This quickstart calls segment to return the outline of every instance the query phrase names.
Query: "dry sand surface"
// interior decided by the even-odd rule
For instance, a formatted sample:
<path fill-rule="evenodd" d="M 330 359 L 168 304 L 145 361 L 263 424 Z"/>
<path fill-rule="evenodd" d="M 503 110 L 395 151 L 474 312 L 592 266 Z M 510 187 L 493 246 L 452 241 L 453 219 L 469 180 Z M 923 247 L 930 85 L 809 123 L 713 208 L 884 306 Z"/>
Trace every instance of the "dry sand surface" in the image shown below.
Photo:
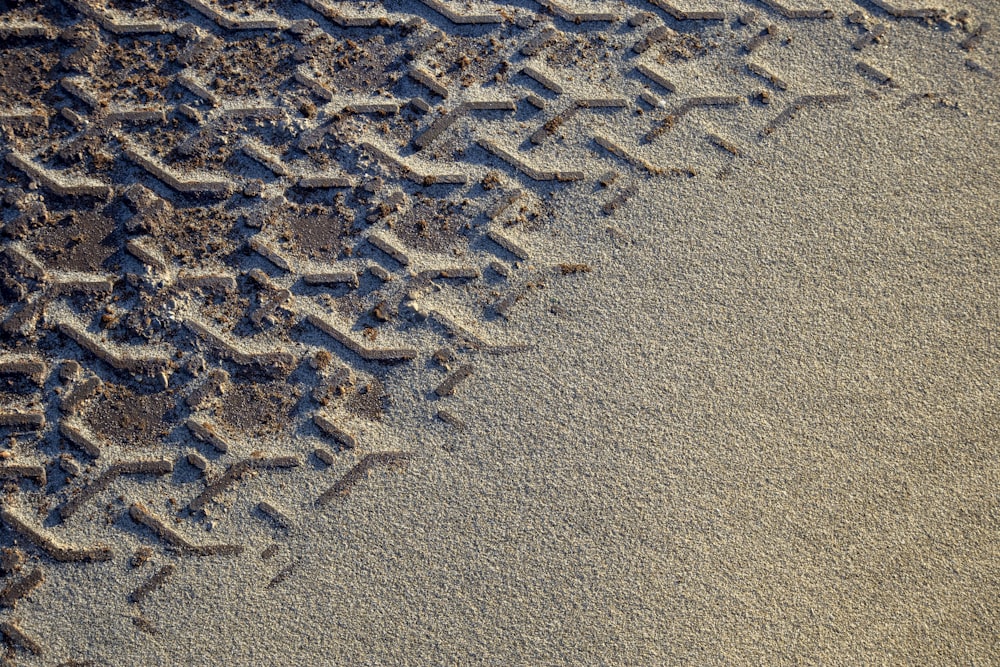
<path fill-rule="evenodd" d="M 9 665 L 987 665 L 1000 663 L 1000 49 L 985 25 L 1000 23 L 1000 5 L 990 0 L 941 0 L 941 13 L 908 18 L 928 0 L 732 0 L 508 2 L 111 2 L 0 4 L 3 169 L 0 435 L 4 437 L 0 619 Z M 386 17 L 373 25 L 350 25 L 349 17 Z M 722 11 L 719 21 L 684 14 Z"/>

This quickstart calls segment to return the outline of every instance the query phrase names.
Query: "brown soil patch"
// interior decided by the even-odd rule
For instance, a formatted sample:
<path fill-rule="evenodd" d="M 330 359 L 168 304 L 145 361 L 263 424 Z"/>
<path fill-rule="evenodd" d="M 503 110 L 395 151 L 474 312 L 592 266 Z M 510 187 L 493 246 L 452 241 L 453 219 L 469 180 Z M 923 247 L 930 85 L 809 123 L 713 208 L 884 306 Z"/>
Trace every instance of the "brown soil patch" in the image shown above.
<path fill-rule="evenodd" d="M 169 414 L 175 409 L 176 401 L 173 391 L 169 391 L 145 394 L 134 392 L 124 386 L 105 384 L 103 394 L 87 413 L 86 420 L 97 433 L 120 444 L 132 447 L 144 447 L 154 444 L 170 433 L 166 425 L 173 421 L 174 416 Z"/>
<path fill-rule="evenodd" d="M 340 40 L 324 34 L 311 41 L 309 45 L 309 55 L 306 62 L 313 66 L 320 81 L 336 93 L 367 95 L 391 88 L 402 75 L 404 64 L 404 48 L 401 42 L 386 43 L 384 36 L 379 35 L 366 39 L 354 39 Z"/>
<path fill-rule="evenodd" d="M 0 49 L 0 105 L 7 108 L 20 106 L 35 108 L 38 99 L 57 82 L 48 74 L 59 63 L 59 56 L 51 52 L 44 52 L 34 49 Z"/>
<path fill-rule="evenodd" d="M 395 233 L 408 245 L 417 249 L 441 252 L 466 246 L 468 242 L 466 238 L 461 232 L 461 227 L 467 222 L 460 205 L 446 200 L 431 198 L 417 195 L 414 207 L 392 226 Z"/>
<path fill-rule="evenodd" d="M 266 384 L 251 384 L 234 382 L 222 398 L 222 405 L 218 412 L 219 419 L 235 432 L 245 435 L 257 435 L 282 432 L 288 426 L 291 414 L 298 402 L 299 392 L 293 387 L 282 382 L 277 382 Z"/>
<path fill-rule="evenodd" d="M 121 241 L 115 238 L 116 222 L 96 212 L 71 212 L 54 222 L 50 221 L 37 238 L 35 252 L 48 267 L 65 270 L 96 272 L 109 268 L 104 264 L 116 252 Z"/>
<path fill-rule="evenodd" d="M 301 214 L 293 214 L 286 218 L 289 230 L 284 239 L 293 242 L 295 251 L 311 259 L 333 261 L 339 258 L 342 252 L 351 248 L 348 238 L 354 234 L 353 219 L 354 212 L 345 206 L 339 206 L 333 210 L 322 210 Z"/>

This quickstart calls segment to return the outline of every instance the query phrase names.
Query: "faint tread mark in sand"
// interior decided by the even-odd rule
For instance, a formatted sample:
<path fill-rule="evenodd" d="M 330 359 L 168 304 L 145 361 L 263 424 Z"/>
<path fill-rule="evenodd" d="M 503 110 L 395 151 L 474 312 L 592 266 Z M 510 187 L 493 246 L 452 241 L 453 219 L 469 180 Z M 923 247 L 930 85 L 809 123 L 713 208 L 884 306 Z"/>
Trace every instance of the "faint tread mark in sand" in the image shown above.
<path fill-rule="evenodd" d="M 18 579 L 7 584 L 0 593 L 0 607 L 9 608 L 14 608 L 19 600 L 27 596 L 44 581 L 44 575 L 42 570 L 36 567 L 28 574 Z"/>
<path fill-rule="evenodd" d="M 283 21 L 275 18 L 259 16 L 251 18 L 238 17 L 228 12 L 220 10 L 201 0 L 181 0 L 214 21 L 223 28 L 234 30 L 249 30 L 276 29 L 282 27 Z"/>
<path fill-rule="evenodd" d="M 81 429 L 65 420 L 61 420 L 59 430 L 61 435 L 90 456 L 96 458 L 100 457 L 102 452 L 100 444 L 92 437 L 83 432 Z"/>
<path fill-rule="evenodd" d="M 374 246 L 394 259 L 401 265 L 405 267 L 410 265 L 411 261 L 403 246 L 395 240 L 389 237 L 387 233 L 383 232 L 372 232 L 368 237 L 369 242 Z"/>
<path fill-rule="evenodd" d="M 985 37 L 992 29 L 992 25 L 987 22 L 983 22 L 970 32 L 966 39 L 961 42 L 960 45 L 962 49 L 969 51 L 973 50 L 981 44 Z"/>
<path fill-rule="evenodd" d="M 507 317 L 513 307 L 525 297 L 529 291 L 526 286 L 522 285 L 512 289 L 493 304 L 492 308 L 495 313 L 503 317 Z"/>
<path fill-rule="evenodd" d="M 533 57 L 549 46 L 558 42 L 562 33 L 556 29 L 551 25 L 546 25 L 543 29 L 521 46 L 520 51 L 521 55 L 529 57 Z"/>
<path fill-rule="evenodd" d="M 865 31 L 852 45 L 853 49 L 860 51 L 870 45 L 883 40 L 888 30 L 885 23 L 880 23 Z"/>
<path fill-rule="evenodd" d="M 653 175 L 661 175 L 667 172 L 666 170 L 651 163 L 647 160 L 638 156 L 634 155 L 613 141 L 600 135 L 595 135 L 594 139 L 601 147 L 618 157 L 645 170 Z"/>
<path fill-rule="evenodd" d="M 170 31 L 170 26 L 164 22 L 152 21 L 143 21 L 133 22 L 120 20 L 107 12 L 96 7 L 86 0 L 66 0 L 66 4 L 99 23 L 106 30 L 117 35 L 130 35 L 146 33 L 164 33 Z"/>
<path fill-rule="evenodd" d="M 208 422 L 200 422 L 193 418 L 189 418 L 185 424 L 188 429 L 195 438 L 212 445 L 219 452 L 224 453 L 228 451 L 230 446 L 227 440 L 219 433 L 214 425 Z"/>
<path fill-rule="evenodd" d="M 875 67 L 863 61 L 859 61 L 857 64 L 858 71 L 869 78 L 882 85 L 890 85 L 893 83 L 893 79 L 890 75 Z"/>
<path fill-rule="evenodd" d="M 221 334 L 214 331 L 203 323 L 193 318 L 186 318 L 183 325 L 216 350 L 224 357 L 244 366 L 257 365 L 268 368 L 287 369 L 294 367 L 297 361 L 295 356 L 284 350 L 279 351 L 248 353 L 239 345 L 229 340 Z"/>
<path fill-rule="evenodd" d="M 464 280 L 473 280 L 481 277 L 480 271 L 474 267 L 460 267 L 442 267 L 427 269 L 419 272 L 417 276 L 431 280 L 439 279 Z"/>
<path fill-rule="evenodd" d="M 81 404 L 95 396 L 101 388 L 103 384 L 99 377 L 94 376 L 74 386 L 64 395 L 60 401 L 60 410 L 67 414 L 72 414 L 76 413 Z"/>
<path fill-rule="evenodd" d="M 678 7 L 672 2 L 665 0 L 648 0 L 653 4 L 669 14 L 670 16 L 679 21 L 691 20 L 694 21 L 724 21 L 726 16 L 724 11 L 714 10 L 685 10 Z"/>
<path fill-rule="evenodd" d="M 0 480 L 17 480 L 23 478 L 32 479 L 40 486 L 44 486 L 46 482 L 46 471 L 44 467 L 39 465 L 9 464 L 2 464 L 0 467 Z"/>
<path fill-rule="evenodd" d="M 390 27 L 396 24 L 396 20 L 383 12 L 374 15 L 346 14 L 341 10 L 321 0 L 301 0 L 307 5 L 340 27 L 363 27 L 368 28 L 377 26 Z"/>
<path fill-rule="evenodd" d="M 551 74 L 536 67 L 537 66 L 527 65 L 522 68 L 522 72 L 527 76 L 535 81 L 547 89 L 557 94 L 562 94 L 566 91 L 563 86 L 553 78 Z"/>
<path fill-rule="evenodd" d="M 644 63 L 636 63 L 636 70 L 644 76 L 657 84 L 669 92 L 676 92 L 676 85 L 663 75 Z"/>
<path fill-rule="evenodd" d="M 229 555 L 242 553 L 243 549 L 242 545 L 226 544 L 194 544 L 170 526 L 162 519 L 156 516 L 140 503 L 132 503 L 129 508 L 129 516 L 136 522 L 152 530 L 160 539 L 181 552 L 198 556 Z"/>
<path fill-rule="evenodd" d="M 0 411 L 0 426 L 20 427 L 38 430 L 43 429 L 45 425 L 45 415 L 41 412 L 16 412 Z"/>
<path fill-rule="evenodd" d="M 787 90 L 788 84 L 781 78 L 760 64 L 749 62 L 747 64 L 747 69 L 754 74 L 766 80 L 775 88 L 779 90 Z"/>
<path fill-rule="evenodd" d="M 205 174 L 194 176 L 189 175 L 185 177 L 178 176 L 169 168 L 161 164 L 150 155 L 130 146 L 123 140 L 124 147 L 123 154 L 136 164 L 179 193 L 208 194 L 224 197 L 228 196 L 234 188 L 231 182 L 214 176 Z"/>
<path fill-rule="evenodd" d="M 68 321 L 57 321 L 57 328 L 61 333 L 75 342 L 82 348 L 117 369 L 129 371 L 133 373 L 150 374 L 158 371 L 162 372 L 170 366 L 170 358 L 154 355 L 145 355 L 124 353 L 115 351 L 112 347 L 88 333 L 81 327 Z"/>
<path fill-rule="evenodd" d="M 720 95 L 689 97 L 649 131 L 644 138 L 644 142 L 650 143 L 673 127 L 678 120 L 694 109 L 708 107 L 734 107 L 746 103 L 746 98 L 742 96 Z"/>
<path fill-rule="evenodd" d="M 443 409 L 439 409 L 436 414 L 438 418 L 458 430 L 461 430 L 465 428 L 465 422 L 448 410 Z"/>
<path fill-rule="evenodd" d="M 423 170 L 394 154 L 388 149 L 377 144 L 372 140 L 366 140 L 359 143 L 362 147 L 375 156 L 377 160 L 391 168 L 397 169 L 402 172 L 404 176 L 419 185 L 427 186 L 437 184 L 453 184 L 460 185 L 468 182 L 468 176 L 464 174 L 452 173 L 433 173 Z"/>
<path fill-rule="evenodd" d="M 374 348 L 363 345 L 352 338 L 347 332 L 343 331 L 334 324 L 316 315 L 311 314 L 306 317 L 308 322 L 365 360 L 374 361 L 397 362 L 410 361 L 416 358 L 418 353 L 416 349 L 407 347 L 391 348 Z"/>
<path fill-rule="evenodd" d="M 840 94 L 827 94 L 825 95 L 808 95 L 797 98 L 792 102 L 777 116 L 769 122 L 762 131 L 763 136 L 769 135 L 788 122 L 794 117 L 795 113 L 809 106 L 819 106 L 848 101 L 851 96 Z"/>
<path fill-rule="evenodd" d="M 785 18 L 792 19 L 831 19 L 836 16 L 832 10 L 825 8 L 795 8 L 788 5 L 777 0 L 758 0 L 759 2 L 776 11 Z"/>
<path fill-rule="evenodd" d="M 326 448 L 319 447 L 314 450 L 314 456 L 326 465 L 333 465 L 336 461 L 336 456 Z"/>
<path fill-rule="evenodd" d="M 218 495 L 236 484 L 248 472 L 256 470 L 274 470 L 291 468 L 301 465 L 301 460 L 296 456 L 278 456 L 274 457 L 249 458 L 232 464 L 218 480 L 210 484 L 196 497 L 189 504 L 190 510 L 196 511 L 200 510 Z"/>
<path fill-rule="evenodd" d="M 609 12 L 595 12 L 575 11 L 554 0 L 535 0 L 541 5 L 549 10 L 555 15 L 567 21 L 577 24 L 589 22 L 616 22 L 620 17 L 616 14 Z"/>
<path fill-rule="evenodd" d="M 289 578 L 294 570 L 296 563 L 291 563 L 278 571 L 270 580 L 266 586 L 269 589 L 279 584 Z"/>
<path fill-rule="evenodd" d="M 474 368 L 473 364 L 465 364 L 445 378 L 435 389 L 435 394 L 439 397 L 445 397 L 454 395 L 458 385 L 464 380 L 473 374 Z"/>
<path fill-rule="evenodd" d="M 485 150 L 511 165 L 516 169 L 533 180 L 540 181 L 571 181 L 582 180 L 584 176 L 583 172 L 578 170 L 562 171 L 539 169 L 529 164 L 515 154 L 501 147 L 496 143 L 487 139 L 479 139 L 477 143 Z"/>
<path fill-rule="evenodd" d="M 534 144 L 541 144 L 559 129 L 569 118 L 576 114 L 578 107 L 574 105 L 551 119 L 530 136 L 530 141 Z M 540 108 L 544 108 L 543 104 Z"/>
<path fill-rule="evenodd" d="M 388 467 L 404 465 L 413 458 L 413 454 L 402 452 L 379 452 L 365 455 L 361 460 L 346 473 L 329 489 L 319 496 L 316 502 L 318 506 L 326 505 L 335 498 L 348 495 L 354 486 L 367 476 L 368 472 L 377 467 Z"/>
<path fill-rule="evenodd" d="M 426 148 L 458 120 L 474 111 L 486 110 L 491 111 L 516 111 L 516 101 L 508 100 L 465 102 L 453 110 L 440 116 L 423 132 L 416 137 L 413 142 L 419 149 Z"/>
<path fill-rule="evenodd" d="M 948 14 L 945 9 L 938 7 L 908 7 L 889 2 L 886 0 L 866 0 L 896 18 L 934 18 Z"/>
<path fill-rule="evenodd" d="M 561 113 L 556 115 L 530 136 L 530 141 L 536 145 L 544 143 L 550 136 L 554 134 L 570 119 L 585 109 L 606 108 L 623 108 L 628 106 L 627 100 L 620 98 L 589 98 L 576 100 L 573 105 Z"/>
<path fill-rule="evenodd" d="M 451 9 L 447 3 L 439 0 L 420 0 L 424 4 L 457 25 L 474 24 L 484 24 L 503 23 L 503 18 L 496 14 L 462 14 Z"/>
<path fill-rule="evenodd" d="M 313 416 L 314 423 L 321 431 L 334 438 L 340 445 L 342 449 L 354 449 L 358 444 L 355 436 L 340 427 L 327 417 L 318 413 Z M 320 456 L 320 458 L 329 464 L 331 463 Z"/>
<path fill-rule="evenodd" d="M 908 96 L 896 108 L 903 109 L 922 101 L 930 101 L 936 105 L 951 108 L 957 108 L 957 104 L 950 99 L 951 94 L 947 92 L 936 92 L 931 91 L 922 93 L 914 93 Z"/>
<path fill-rule="evenodd" d="M 277 524 L 280 528 L 287 529 L 292 526 L 292 521 L 288 512 L 274 504 L 270 502 L 261 500 L 257 506 L 259 510 Z M 270 557 L 262 554 L 263 559 Z M 276 545 L 272 545 L 276 552 L 277 548 Z"/>
<path fill-rule="evenodd" d="M 134 603 L 139 603 L 149 595 L 162 587 L 177 567 L 172 564 L 167 564 L 162 567 L 152 576 L 136 588 L 129 596 L 129 600 Z"/>
<path fill-rule="evenodd" d="M 641 39 L 633 45 L 633 51 L 638 54 L 643 54 L 659 44 L 677 36 L 676 32 L 667 26 L 662 25 L 651 30 Z"/>
<path fill-rule="evenodd" d="M 459 341 L 462 346 L 483 351 L 489 354 L 509 354 L 522 352 L 531 349 L 531 345 L 522 343 L 498 344 L 489 342 L 462 324 L 438 310 L 431 310 L 426 312 L 427 316 L 432 318 L 440 324 L 448 333 Z"/>
<path fill-rule="evenodd" d="M 712 144 L 734 156 L 739 156 L 742 154 L 742 150 L 733 141 L 715 133 L 710 132 L 707 136 Z"/>
<path fill-rule="evenodd" d="M 486 212 L 490 220 L 495 220 L 499 217 L 514 204 L 527 195 L 521 188 L 509 193 L 503 197 Z"/>
<path fill-rule="evenodd" d="M 769 25 L 748 41 L 744 46 L 747 53 L 752 53 L 769 41 L 776 38 L 779 33 L 779 29 L 777 25 L 773 24 Z"/>
<path fill-rule="evenodd" d="M 964 61 L 964 65 L 970 70 L 981 74 L 989 78 L 995 78 L 995 73 L 981 63 L 969 58 Z"/>
<path fill-rule="evenodd" d="M 107 488 L 114 480 L 123 475 L 148 475 L 161 476 L 171 473 L 175 467 L 173 461 L 166 459 L 149 459 L 143 460 L 122 461 L 112 465 L 86 486 L 81 489 L 59 509 L 58 513 L 62 521 L 67 520 L 83 505 Z"/>
<path fill-rule="evenodd" d="M 14 644 L 28 651 L 37 656 L 42 656 L 44 652 L 43 648 L 40 642 L 28 635 L 20 626 L 20 621 L 14 619 L 10 619 L 5 621 L 0 622 L 0 632 L 5 636 Z"/>
<path fill-rule="evenodd" d="M 44 187 L 58 195 L 67 197 L 78 196 L 105 198 L 109 196 L 112 191 L 111 187 L 95 179 L 77 176 L 69 176 L 56 171 L 42 167 L 27 157 L 12 151 L 7 154 L 8 163 L 24 172 Z"/>
<path fill-rule="evenodd" d="M 24 519 L 8 508 L 1 508 L 0 517 L 10 528 L 24 537 L 55 560 L 61 562 L 102 561 L 112 558 L 112 552 L 109 547 L 102 545 L 91 547 L 80 547 L 63 544 L 41 530 L 32 526 Z"/>
<path fill-rule="evenodd" d="M 149 620 L 141 616 L 132 617 L 133 624 L 139 629 L 148 634 L 153 635 L 159 634 L 158 628 Z"/>

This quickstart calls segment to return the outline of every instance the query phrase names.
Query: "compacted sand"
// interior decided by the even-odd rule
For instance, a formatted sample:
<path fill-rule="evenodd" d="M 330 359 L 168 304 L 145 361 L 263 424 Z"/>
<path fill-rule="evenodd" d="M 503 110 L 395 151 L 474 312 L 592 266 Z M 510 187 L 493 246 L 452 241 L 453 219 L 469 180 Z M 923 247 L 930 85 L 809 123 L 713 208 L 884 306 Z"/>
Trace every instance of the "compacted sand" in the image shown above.
<path fill-rule="evenodd" d="M 3 158 L 0 429 L 4 429 L 0 622 L 9 665 L 523 665 L 996 664 L 999 660 L 1000 403 L 1000 54 L 989 28 L 1000 16 L 989 0 L 756 0 L 649 2 L 238 2 L 94 3 L 6 3 L 0 17 L 0 118 Z"/>

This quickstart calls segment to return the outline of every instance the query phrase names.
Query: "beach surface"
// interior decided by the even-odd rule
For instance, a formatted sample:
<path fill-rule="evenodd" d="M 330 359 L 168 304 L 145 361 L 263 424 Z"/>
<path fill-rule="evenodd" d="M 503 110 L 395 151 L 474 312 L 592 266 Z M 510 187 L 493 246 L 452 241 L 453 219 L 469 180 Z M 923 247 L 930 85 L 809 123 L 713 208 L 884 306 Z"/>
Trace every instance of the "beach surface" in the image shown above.
<path fill-rule="evenodd" d="M 3 276 L 0 415 L 5 442 L 0 618 L 8 665 L 524 665 L 993 664 L 1000 661 L 1000 211 L 1000 50 L 985 24 L 1000 24 L 1000 6 L 987 0 L 945 0 L 940 14 L 910 17 L 926 0 L 493 3 L 111 3 L 106 11 L 84 1 L 14 5 L 0 16 L 7 61 L 47 54 L 38 71 L 3 71 Z M 108 79 L 132 52 L 151 59 L 131 78 Z"/>

